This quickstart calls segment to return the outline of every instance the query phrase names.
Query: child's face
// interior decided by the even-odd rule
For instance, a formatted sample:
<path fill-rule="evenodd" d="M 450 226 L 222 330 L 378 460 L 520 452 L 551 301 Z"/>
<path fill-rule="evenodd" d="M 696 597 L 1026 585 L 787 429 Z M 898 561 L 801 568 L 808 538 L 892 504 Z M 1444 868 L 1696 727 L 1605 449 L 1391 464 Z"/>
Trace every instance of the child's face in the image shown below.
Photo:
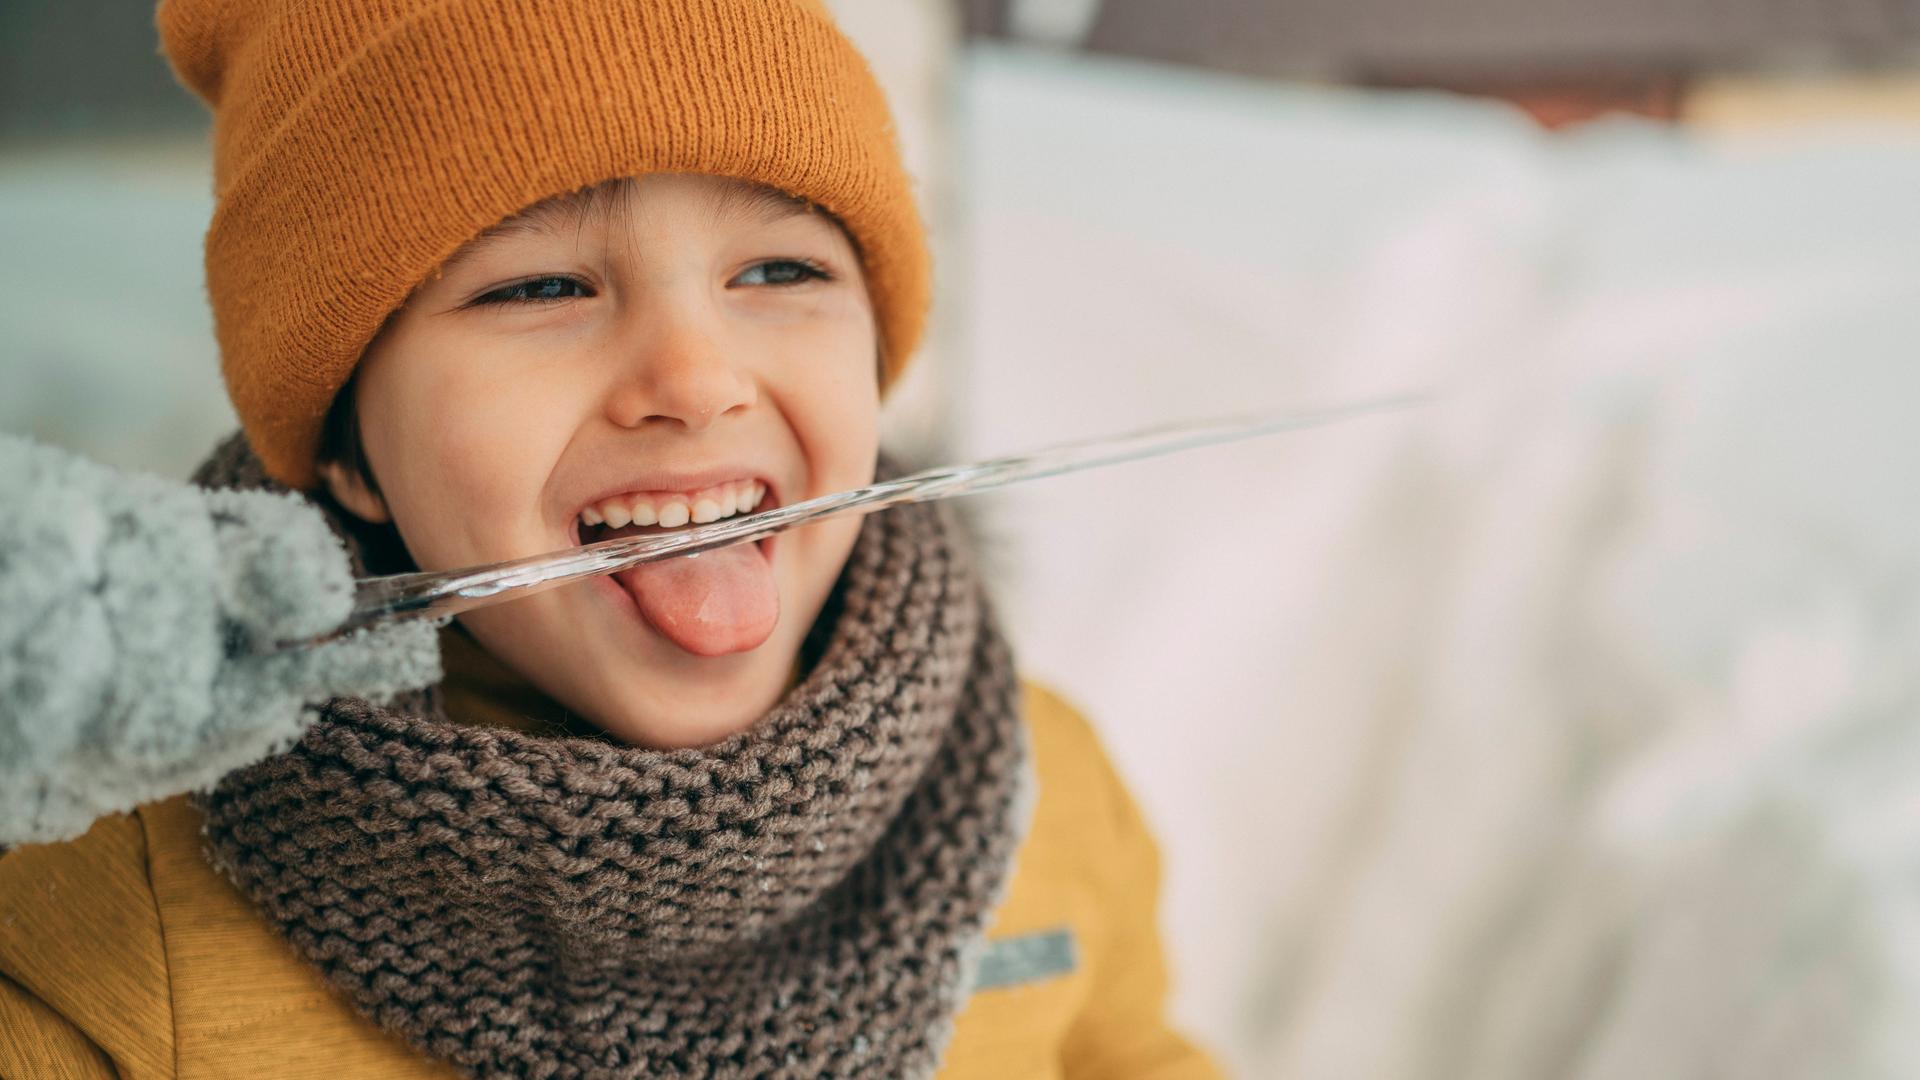
<path fill-rule="evenodd" d="M 764 189 L 727 179 L 679 174 L 644 177 L 585 207 L 577 199 L 521 216 L 467 245 L 399 309 L 361 361 L 356 396 L 364 449 L 381 492 L 375 497 L 334 466 L 324 473 L 344 505 L 374 519 L 389 515 L 421 569 L 444 569 L 531 555 L 613 535 L 594 518 L 615 520 L 638 504 L 666 525 L 738 507 L 764 486 L 763 509 L 871 482 L 876 455 L 878 398 L 875 324 L 855 250 L 829 217 L 742 199 Z M 708 744 L 748 726 L 782 695 L 802 642 L 850 552 L 860 522 L 846 518 L 788 532 L 769 540 L 581 583 L 460 617 L 488 650 L 572 710 L 625 741 L 659 748 Z"/>

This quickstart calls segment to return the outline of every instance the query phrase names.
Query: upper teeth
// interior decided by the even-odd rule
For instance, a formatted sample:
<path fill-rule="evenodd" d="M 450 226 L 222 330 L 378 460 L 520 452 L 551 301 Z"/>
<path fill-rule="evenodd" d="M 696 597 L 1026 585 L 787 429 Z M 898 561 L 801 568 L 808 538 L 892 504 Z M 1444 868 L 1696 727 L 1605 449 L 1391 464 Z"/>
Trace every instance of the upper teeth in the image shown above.
<path fill-rule="evenodd" d="M 615 496 L 590 505 L 581 511 L 580 520 L 587 525 L 606 525 L 615 529 L 631 525 L 656 525 L 671 528 L 693 523 L 703 524 L 748 511 L 759 504 L 765 494 L 765 485 L 756 481 L 737 480 L 688 493 L 632 493 Z"/>

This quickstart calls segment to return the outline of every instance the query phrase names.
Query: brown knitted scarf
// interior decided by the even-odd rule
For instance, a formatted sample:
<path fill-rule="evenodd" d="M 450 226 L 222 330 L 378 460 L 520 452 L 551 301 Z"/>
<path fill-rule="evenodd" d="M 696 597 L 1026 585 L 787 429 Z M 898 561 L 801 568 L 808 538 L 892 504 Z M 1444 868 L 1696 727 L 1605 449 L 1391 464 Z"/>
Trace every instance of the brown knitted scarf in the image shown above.
<path fill-rule="evenodd" d="M 657 752 L 590 738 L 556 738 L 450 723 L 432 690 L 385 709 L 357 699 L 335 699 L 295 748 L 230 775 L 196 800 L 206 816 L 207 856 L 364 1015 L 472 1077 L 920 1077 L 933 1073 L 972 980 L 983 929 L 1006 884 L 1012 853 L 1025 827 L 1025 747 L 1011 662 L 949 516 L 933 508 L 907 507 L 868 517 L 820 629 L 819 657 L 803 681 L 753 728 L 708 748 Z M 201 470 L 202 483 L 259 487 L 265 478 L 236 439 Z M 335 513 L 358 561 L 367 549 Z"/>

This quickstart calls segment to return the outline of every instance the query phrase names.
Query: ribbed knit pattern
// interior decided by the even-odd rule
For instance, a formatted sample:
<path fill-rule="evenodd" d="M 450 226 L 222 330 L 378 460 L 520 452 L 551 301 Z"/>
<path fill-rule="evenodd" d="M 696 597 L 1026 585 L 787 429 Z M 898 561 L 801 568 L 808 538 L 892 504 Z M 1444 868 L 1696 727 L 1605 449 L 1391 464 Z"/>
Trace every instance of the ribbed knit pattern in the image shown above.
<path fill-rule="evenodd" d="M 816 0 L 573 0 L 548 5 L 499 0 L 164 0 L 157 12 L 163 44 L 178 76 L 213 108 L 215 212 L 205 241 L 206 275 L 227 386 L 249 439 L 272 476 L 294 488 L 311 488 L 324 413 L 382 323 L 426 276 L 483 229 L 543 198 L 617 177 L 692 171 L 756 181 L 814 201 L 843 220 L 859 247 L 891 378 L 906 363 L 921 334 L 931 291 L 925 237 L 885 100 L 869 68 Z"/>
<path fill-rule="evenodd" d="M 933 1073 L 964 998 L 987 918 L 1000 899 L 1024 824 L 1021 786 L 1026 752 L 1010 658 L 952 522 L 942 507 L 905 507 L 867 518 L 840 583 L 824 649 L 811 674 L 757 725 L 710 748 L 653 752 L 597 739 L 544 737 L 448 722 L 432 690 L 390 709 L 337 699 L 296 748 L 232 774 L 197 800 L 205 815 L 208 857 L 363 1014 L 472 1077 L 924 1077 Z M 242 458 L 223 479 L 250 487 L 261 482 L 258 465 Z"/>

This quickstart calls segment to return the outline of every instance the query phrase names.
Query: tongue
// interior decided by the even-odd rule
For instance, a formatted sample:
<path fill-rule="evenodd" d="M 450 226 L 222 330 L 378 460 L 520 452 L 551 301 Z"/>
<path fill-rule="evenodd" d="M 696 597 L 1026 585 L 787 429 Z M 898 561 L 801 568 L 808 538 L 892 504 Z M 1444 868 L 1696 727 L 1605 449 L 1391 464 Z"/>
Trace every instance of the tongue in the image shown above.
<path fill-rule="evenodd" d="M 643 616 L 652 627 L 686 651 L 703 656 L 715 656 L 757 648 L 770 636 L 779 615 L 779 600 L 770 565 L 757 544 L 745 543 L 692 556 L 645 564 L 615 576 L 633 596 Z"/>

